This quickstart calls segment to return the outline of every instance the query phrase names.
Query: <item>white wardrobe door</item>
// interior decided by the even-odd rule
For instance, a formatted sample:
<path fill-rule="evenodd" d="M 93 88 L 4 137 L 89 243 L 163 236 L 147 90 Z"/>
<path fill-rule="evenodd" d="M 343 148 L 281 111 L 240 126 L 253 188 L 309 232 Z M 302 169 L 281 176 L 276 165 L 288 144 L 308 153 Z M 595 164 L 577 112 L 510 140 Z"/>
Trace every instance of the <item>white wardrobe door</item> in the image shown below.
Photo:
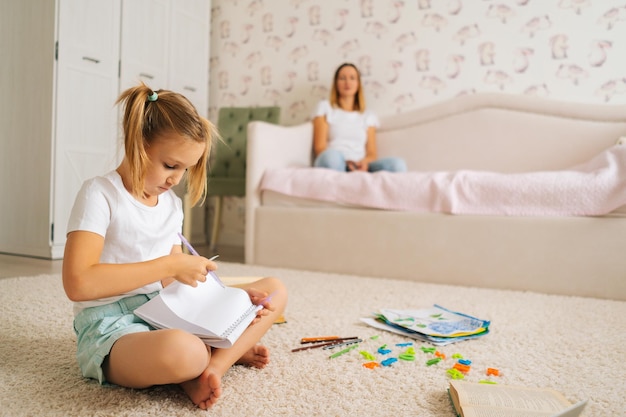
<path fill-rule="evenodd" d="M 120 90 L 124 90 L 137 84 L 142 81 L 155 90 L 168 87 L 168 80 L 167 76 L 169 62 L 170 0 L 123 0 L 122 9 Z"/>
<path fill-rule="evenodd" d="M 114 106 L 119 90 L 118 65 L 119 61 L 120 17 L 121 5 L 120 0 L 59 0 L 58 52 L 56 96 L 56 121 L 53 202 L 54 235 L 53 245 L 64 245 L 67 223 L 76 193 L 86 179 L 106 173 L 115 167 L 119 161 L 117 137 L 117 112 Z"/>
<path fill-rule="evenodd" d="M 172 2 L 172 17 L 170 56 L 171 57 L 169 83 L 171 89 L 184 95 L 194 104 L 201 115 L 207 118 L 208 110 L 208 75 L 210 24 L 210 0 L 180 0 Z"/>

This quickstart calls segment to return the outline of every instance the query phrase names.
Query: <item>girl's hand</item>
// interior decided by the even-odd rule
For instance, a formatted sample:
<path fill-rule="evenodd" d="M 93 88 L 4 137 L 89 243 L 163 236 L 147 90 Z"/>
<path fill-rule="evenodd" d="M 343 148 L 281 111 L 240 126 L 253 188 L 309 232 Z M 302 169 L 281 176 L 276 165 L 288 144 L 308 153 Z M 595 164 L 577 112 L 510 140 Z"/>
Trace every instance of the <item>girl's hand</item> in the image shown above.
<path fill-rule="evenodd" d="M 256 305 L 262 305 L 263 309 L 259 310 L 255 318 L 251 324 L 258 322 L 263 316 L 267 316 L 271 311 L 274 311 L 274 308 L 271 304 L 271 298 L 267 292 L 260 291 L 253 288 L 245 288 L 246 292 L 249 294 L 251 302 Z"/>
<path fill-rule="evenodd" d="M 174 266 L 173 269 L 174 271 L 173 278 L 182 283 L 194 287 L 198 286 L 197 282 L 204 282 L 209 271 L 217 270 L 217 265 L 205 257 L 190 255 L 182 253 L 176 253 L 171 255 L 170 255 Z"/>

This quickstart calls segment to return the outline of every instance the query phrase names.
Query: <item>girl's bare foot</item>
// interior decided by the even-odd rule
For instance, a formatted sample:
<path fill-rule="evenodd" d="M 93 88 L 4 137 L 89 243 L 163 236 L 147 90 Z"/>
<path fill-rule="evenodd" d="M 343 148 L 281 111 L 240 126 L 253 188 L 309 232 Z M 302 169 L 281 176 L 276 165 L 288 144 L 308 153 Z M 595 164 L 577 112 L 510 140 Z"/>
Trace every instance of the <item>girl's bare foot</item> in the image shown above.
<path fill-rule="evenodd" d="M 270 360 L 269 355 L 270 354 L 269 350 L 266 346 L 257 344 L 248 350 L 236 363 L 236 364 L 255 367 L 258 368 L 264 368 L 268 364 Z"/>
<path fill-rule="evenodd" d="M 181 386 L 195 405 L 196 404 L 200 409 L 206 410 L 212 407 L 217 401 L 221 395 L 222 391 L 221 384 L 221 377 L 211 371 L 207 368 L 202 374 L 193 380 L 182 383 Z"/>

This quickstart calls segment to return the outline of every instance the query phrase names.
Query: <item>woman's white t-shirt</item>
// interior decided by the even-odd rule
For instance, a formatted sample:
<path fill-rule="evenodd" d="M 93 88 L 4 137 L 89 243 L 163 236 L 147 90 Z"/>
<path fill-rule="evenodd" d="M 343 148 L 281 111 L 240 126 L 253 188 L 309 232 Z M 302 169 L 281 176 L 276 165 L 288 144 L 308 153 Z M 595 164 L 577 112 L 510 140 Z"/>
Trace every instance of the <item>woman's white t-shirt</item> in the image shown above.
<path fill-rule="evenodd" d="M 181 243 L 177 233 L 182 231 L 183 212 L 181 199 L 171 190 L 159 195 L 157 205 L 153 207 L 145 206 L 135 199 L 124 187 L 121 177 L 115 170 L 105 175 L 87 180 L 82 186 L 76 198 L 68 224 L 68 233 L 74 231 L 88 231 L 104 236 L 104 245 L 100 259 L 100 263 L 130 263 L 146 261 L 170 254 L 173 246 Z M 163 289 L 159 280 L 153 283 L 121 295 L 94 300 L 73 303 L 75 315 L 84 308 L 111 303 L 127 296 L 138 294 L 146 294 Z"/>
<path fill-rule="evenodd" d="M 328 133 L 329 139 L 328 148 L 335 149 L 341 152 L 344 156 L 346 160 L 359 161 L 365 157 L 366 152 L 365 148 L 367 140 L 367 131 L 369 127 L 379 127 L 379 120 L 375 114 L 366 110 L 362 113 L 357 111 L 346 111 L 339 108 L 332 107 L 329 100 L 322 100 L 318 104 L 312 118 L 320 116 L 325 116 L 329 128 Z"/>

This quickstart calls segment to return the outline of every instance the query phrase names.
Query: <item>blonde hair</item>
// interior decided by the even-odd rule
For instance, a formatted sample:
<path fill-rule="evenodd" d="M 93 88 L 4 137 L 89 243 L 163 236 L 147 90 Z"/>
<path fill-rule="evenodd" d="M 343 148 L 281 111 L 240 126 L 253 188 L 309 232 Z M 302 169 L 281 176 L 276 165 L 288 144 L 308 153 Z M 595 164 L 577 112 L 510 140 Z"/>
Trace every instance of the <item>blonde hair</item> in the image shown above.
<path fill-rule="evenodd" d="M 357 92 L 355 96 L 354 109 L 360 112 L 364 112 L 366 107 L 365 103 L 365 99 L 361 81 L 361 77 L 360 72 L 354 64 L 350 63 L 342 63 L 336 70 L 334 75 L 333 82 L 330 93 L 330 102 L 333 107 L 338 107 L 339 97 L 339 93 L 337 89 L 337 82 L 339 75 L 340 71 L 345 67 L 351 67 L 355 69 L 357 73 L 358 84 L 358 88 Z"/>
<path fill-rule="evenodd" d="M 124 91 L 117 100 L 116 104 L 124 103 L 123 127 L 125 155 L 130 167 L 131 184 L 129 185 L 134 195 L 139 196 L 143 194 L 145 174 L 150 163 L 145 146 L 151 144 L 155 139 L 165 137 L 168 132 L 175 132 L 181 136 L 205 145 L 203 154 L 196 164 L 188 169 L 185 181 L 192 205 L 205 200 L 207 191 L 207 165 L 211 147 L 212 137 L 217 136 L 217 131 L 212 123 L 199 115 L 192 103 L 183 95 L 167 90 L 160 90 L 154 91 L 143 83 Z"/>

